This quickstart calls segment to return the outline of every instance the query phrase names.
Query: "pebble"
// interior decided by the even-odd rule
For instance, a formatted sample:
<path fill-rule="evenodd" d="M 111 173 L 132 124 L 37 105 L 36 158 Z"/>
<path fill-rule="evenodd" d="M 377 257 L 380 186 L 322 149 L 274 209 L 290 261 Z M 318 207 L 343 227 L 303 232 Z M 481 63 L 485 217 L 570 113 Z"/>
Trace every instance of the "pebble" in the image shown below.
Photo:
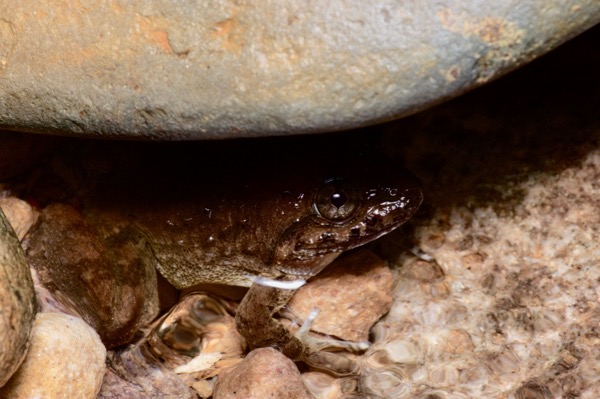
<path fill-rule="evenodd" d="M 324 334 L 330 335 L 349 341 L 367 341 L 371 327 L 381 316 L 389 311 L 392 303 L 393 275 L 384 261 L 372 252 L 367 250 L 358 250 L 335 260 L 325 271 L 312 279 L 295 294 L 283 312 L 284 316 L 301 324 L 313 309 L 319 309 L 319 314 L 312 325 L 310 330 Z"/>
<path fill-rule="evenodd" d="M 249 399 L 278 398 L 283 399 L 314 399 L 303 384 L 300 372 L 293 362 L 278 351 L 272 348 L 259 348 L 249 353 L 247 357 L 236 366 L 222 371 L 215 385 L 213 399 L 234 399 L 238 398 Z"/>
<path fill-rule="evenodd" d="M 35 319 L 30 349 L 22 365 L 5 386 L 0 389 L 0 399 L 63 398 L 94 399 L 98 393 L 105 373 L 105 362 L 106 350 L 97 333 L 81 319 L 59 313 L 39 313 Z"/>
<path fill-rule="evenodd" d="M 15 197 L 0 197 L 0 208 L 1 208 L 20 241 L 24 238 L 27 233 L 36 222 L 39 216 L 39 214 L 31 205 L 24 201 Z"/>

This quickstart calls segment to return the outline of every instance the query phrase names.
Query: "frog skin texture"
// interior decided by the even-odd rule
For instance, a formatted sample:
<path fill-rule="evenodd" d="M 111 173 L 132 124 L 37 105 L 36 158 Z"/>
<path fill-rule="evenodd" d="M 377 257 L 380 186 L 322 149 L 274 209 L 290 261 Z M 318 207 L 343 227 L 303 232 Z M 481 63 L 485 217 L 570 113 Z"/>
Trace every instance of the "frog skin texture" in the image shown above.
<path fill-rule="evenodd" d="M 254 276 L 285 280 L 306 279 L 317 274 L 341 253 L 369 242 L 397 228 L 412 216 L 423 200 L 418 181 L 382 156 L 332 140 L 326 144 L 287 139 L 217 144 L 180 143 L 157 147 L 135 166 L 101 175 L 77 205 L 88 221 L 107 242 L 123 242 L 130 236 L 143 236 L 156 260 L 155 267 L 175 288 L 182 289 L 201 283 L 215 283 L 251 287 L 237 314 L 237 326 L 251 347 L 275 345 L 293 359 L 307 356 L 307 348 L 271 317 L 286 303 L 294 292 L 252 284 Z"/>

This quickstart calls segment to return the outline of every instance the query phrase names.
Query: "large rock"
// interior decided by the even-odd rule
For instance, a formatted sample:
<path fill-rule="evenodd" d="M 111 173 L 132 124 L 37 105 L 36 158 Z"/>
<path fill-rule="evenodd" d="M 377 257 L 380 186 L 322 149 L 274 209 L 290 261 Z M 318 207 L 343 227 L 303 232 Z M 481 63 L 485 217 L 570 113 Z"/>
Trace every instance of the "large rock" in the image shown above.
<path fill-rule="evenodd" d="M 11 226 L 0 207 L 0 388 L 6 382 L 17 369 L 26 355 L 29 344 L 35 313 L 35 299 L 32 278 L 19 242 Z"/>
<path fill-rule="evenodd" d="M 133 337 L 137 330 L 154 319 L 158 312 L 157 278 L 152 258 L 147 252 L 145 241 L 139 236 L 132 234 L 129 241 L 104 241 L 72 206 L 61 204 L 52 204 L 42 210 L 39 223 L 31 233 L 26 253 L 28 262 L 36 271 L 40 283 L 54 295 L 59 302 L 71 312 L 78 315 L 96 330 L 108 348 L 128 343 Z"/>
<path fill-rule="evenodd" d="M 169 139 L 194 138 L 215 138 L 320 131 L 348 128 L 406 115 L 481 84 L 532 59 L 600 21 L 600 2 L 593 0 L 530 0 L 518 2 L 483 2 L 478 0 L 425 2 L 334 0 L 323 2 L 269 1 L 247 3 L 225 0 L 207 2 L 137 1 L 105 2 L 94 0 L 71 2 L 48 1 L 42 2 L 0 0 L 0 128 L 42 132 Z"/>

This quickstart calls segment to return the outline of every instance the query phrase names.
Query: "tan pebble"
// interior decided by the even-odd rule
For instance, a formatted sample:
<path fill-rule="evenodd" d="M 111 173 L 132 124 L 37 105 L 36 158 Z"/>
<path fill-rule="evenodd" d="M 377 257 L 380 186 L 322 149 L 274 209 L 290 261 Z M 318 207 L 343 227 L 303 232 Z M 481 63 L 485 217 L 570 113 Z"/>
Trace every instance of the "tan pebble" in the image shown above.
<path fill-rule="evenodd" d="M 371 371 L 365 370 L 360 377 L 360 385 L 362 392 L 378 397 L 393 398 L 399 398 L 408 397 L 410 390 L 409 380 L 405 376 L 391 369 L 384 371 Z"/>
<path fill-rule="evenodd" d="M 475 347 L 471 337 L 469 333 L 462 329 L 454 329 L 449 331 L 444 335 L 446 336 L 445 345 L 443 349 L 445 352 L 459 354 L 466 353 L 470 353 Z"/>
<path fill-rule="evenodd" d="M 36 223 L 38 216 L 38 212 L 33 209 L 28 203 L 15 197 L 4 197 L 0 199 L 0 207 L 4 213 L 15 232 L 19 240 L 22 240 L 32 226 Z"/>
<path fill-rule="evenodd" d="M 404 264 L 401 272 L 403 276 L 409 279 L 416 280 L 422 283 L 431 283 L 443 280 L 445 273 L 438 263 L 434 261 L 426 261 L 415 257 Z"/>
<path fill-rule="evenodd" d="M 301 374 L 305 385 L 311 393 L 316 399 L 340 399 L 347 395 L 355 392 L 357 388 L 357 381 L 353 378 L 336 378 L 325 373 L 321 372 L 312 371 Z"/>
<path fill-rule="evenodd" d="M 236 398 L 251 399 L 276 398 L 285 399 L 313 399 L 311 395 L 303 384 L 301 375 L 294 363 L 278 351 L 271 348 L 261 348 L 253 351 L 241 362 L 235 367 L 225 370 L 218 376 L 213 395 L 214 399 L 232 399 Z"/>
<path fill-rule="evenodd" d="M 310 281 L 297 292 L 288 304 L 283 316 L 295 320 L 300 324 L 305 320 L 311 310 L 318 309 L 320 313 L 312 325 L 311 330 L 324 334 L 332 335 L 350 341 L 364 341 L 368 339 L 370 328 L 381 316 L 389 311 L 392 301 L 392 294 L 393 277 L 390 270 L 383 260 L 373 253 L 367 250 L 359 250 L 337 259 L 322 273 Z"/>
<path fill-rule="evenodd" d="M 0 209 L 0 386 L 4 385 L 19 366 L 25 357 L 29 343 L 35 312 L 35 298 L 32 278 L 19 242 L 3 213 Z"/>
<path fill-rule="evenodd" d="M 39 313 L 35 320 L 30 349 L 21 367 L 0 391 L 0 398 L 13 399 L 38 398 L 95 398 L 99 391 L 105 371 L 106 350 L 97 333 L 81 319 L 59 313 Z"/>

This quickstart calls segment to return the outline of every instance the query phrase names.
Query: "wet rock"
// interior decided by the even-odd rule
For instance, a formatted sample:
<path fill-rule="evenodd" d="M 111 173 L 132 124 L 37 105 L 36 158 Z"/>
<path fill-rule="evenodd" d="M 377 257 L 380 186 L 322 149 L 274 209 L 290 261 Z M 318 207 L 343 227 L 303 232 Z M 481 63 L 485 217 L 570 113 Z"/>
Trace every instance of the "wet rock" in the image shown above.
<path fill-rule="evenodd" d="M 317 399 L 339 399 L 352 397 L 344 395 L 355 393 L 356 392 L 357 386 L 357 381 L 352 378 L 335 378 L 327 374 L 320 372 L 311 371 L 302 374 L 303 382 L 313 396 Z"/>
<path fill-rule="evenodd" d="M 1 208 L 0 210 L 0 386 L 4 385 L 19 366 L 27 353 L 35 312 L 35 299 L 32 278 L 19 242 Z"/>
<path fill-rule="evenodd" d="M 600 21 L 600 3 L 595 0 L 529 0 L 520 2 L 442 1 L 430 3 L 371 1 L 367 6 L 361 1 L 293 2 L 243 4 L 230 0 L 220 0 L 209 3 L 160 1 L 111 4 L 95 1 L 72 3 L 37 2 L 4 0 L 0 2 L 0 42 L 4 44 L 0 52 L 0 127 L 31 131 L 91 135 L 142 137 L 157 139 L 216 138 L 297 133 L 343 129 L 395 118 L 464 92 L 525 63 Z"/>
<path fill-rule="evenodd" d="M 40 223 L 31 234 L 26 252 L 28 260 L 37 273 L 40 283 L 48 289 L 65 307 L 78 314 L 96 330 L 106 345 L 110 347 L 129 342 L 138 329 L 152 320 L 158 312 L 158 299 L 156 273 L 150 257 L 138 256 L 147 252 L 144 240 L 138 236 L 122 242 L 106 243 L 96 235 L 79 213 L 73 208 L 67 205 L 55 204 L 47 207 L 41 212 Z"/>
<path fill-rule="evenodd" d="M 246 348 L 245 340 L 235 328 L 235 321 L 232 315 L 228 313 L 230 306 L 223 300 L 212 297 L 204 293 L 193 293 L 187 295 L 162 318 L 158 321 L 147 339 L 148 348 L 163 365 L 179 374 L 197 374 L 199 378 L 203 378 L 199 374 L 209 376 L 218 375 L 213 369 L 221 360 L 241 358 Z"/>
<path fill-rule="evenodd" d="M 195 399 L 196 395 L 188 386 L 171 371 L 161 366 L 146 350 L 145 346 L 134 346 L 122 352 L 109 352 L 108 359 L 108 370 L 99 392 L 98 399 L 118 399 L 122 398 L 143 399 L 163 398 L 168 399 Z"/>
<path fill-rule="evenodd" d="M 135 397 L 146 397 L 163 396 L 168 393 L 174 397 L 191 396 L 189 387 L 195 390 L 203 397 L 209 397 L 212 393 L 212 383 L 210 379 L 219 374 L 222 369 L 233 366 L 241 360 L 245 347 L 245 341 L 234 327 L 234 319 L 228 312 L 230 305 L 225 301 L 196 291 L 185 296 L 166 314 L 153 324 L 149 334 L 137 343 L 124 350 L 114 352 L 109 355 L 111 373 L 102 385 L 101 398 L 114 398 L 125 390 Z"/>
<path fill-rule="evenodd" d="M 275 349 L 269 348 L 261 348 L 253 351 L 240 363 L 236 366 L 223 371 L 218 378 L 214 390 L 214 399 L 232 399 L 236 398 L 253 399 L 260 399 L 270 397 L 285 399 L 313 399 L 311 395 L 303 384 L 300 373 L 294 363 Z"/>
<path fill-rule="evenodd" d="M 301 324 L 313 309 L 319 310 L 319 314 L 311 326 L 311 330 L 350 341 L 367 341 L 371 327 L 379 318 L 389 310 L 392 302 L 392 293 L 393 277 L 390 270 L 384 261 L 369 250 L 359 250 L 337 259 L 323 272 L 309 281 L 306 285 L 299 289 L 283 311 L 284 316 Z"/>
<path fill-rule="evenodd" d="M 0 398 L 13 399 L 28 399 L 36 397 L 51 398 L 68 398 L 95 399 L 98 392 L 105 372 L 105 361 L 106 351 L 99 337 L 94 330 L 81 319 L 59 313 L 38 313 L 34 325 L 30 350 L 23 364 L 6 385 L 0 389 Z"/>

